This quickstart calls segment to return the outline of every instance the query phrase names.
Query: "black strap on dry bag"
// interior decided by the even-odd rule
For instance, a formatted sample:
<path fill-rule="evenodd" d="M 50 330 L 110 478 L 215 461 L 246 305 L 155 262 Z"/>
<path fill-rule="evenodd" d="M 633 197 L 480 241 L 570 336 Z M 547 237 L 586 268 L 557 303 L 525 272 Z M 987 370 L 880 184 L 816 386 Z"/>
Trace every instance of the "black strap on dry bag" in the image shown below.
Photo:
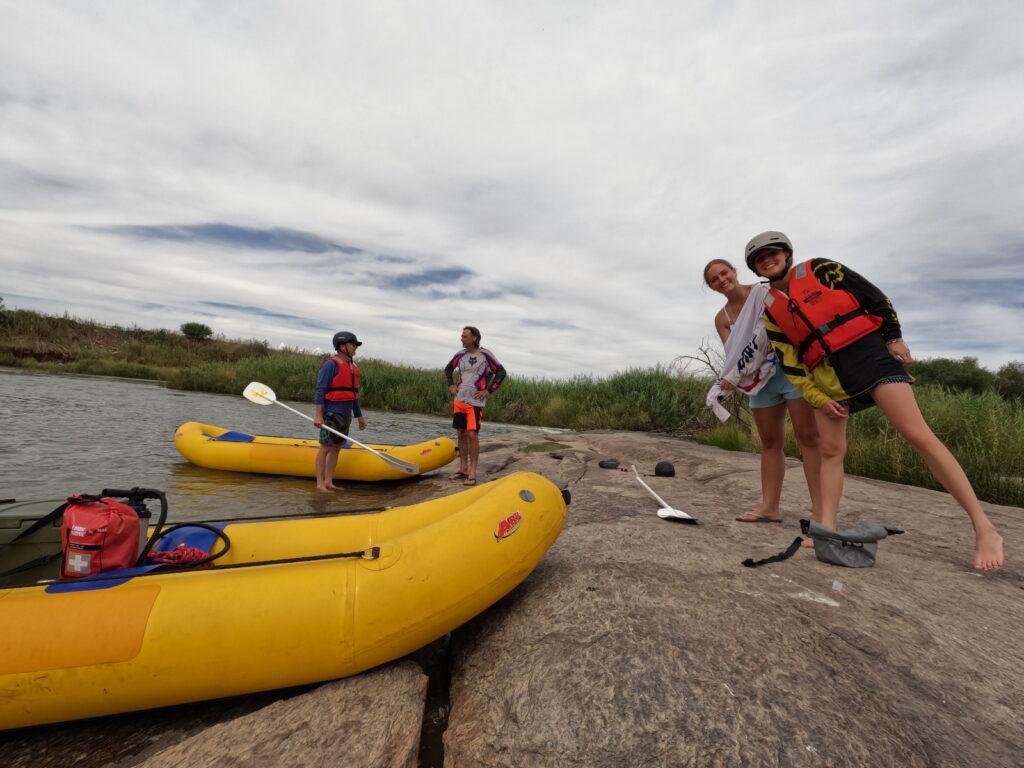
<path fill-rule="evenodd" d="M 742 563 L 743 567 L 753 568 L 772 563 L 784 561 L 792 557 L 800 547 L 803 537 L 796 537 L 789 547 L 784 551 L 775 555 L 756 561 L 751 558 L 746 559 Z"/>

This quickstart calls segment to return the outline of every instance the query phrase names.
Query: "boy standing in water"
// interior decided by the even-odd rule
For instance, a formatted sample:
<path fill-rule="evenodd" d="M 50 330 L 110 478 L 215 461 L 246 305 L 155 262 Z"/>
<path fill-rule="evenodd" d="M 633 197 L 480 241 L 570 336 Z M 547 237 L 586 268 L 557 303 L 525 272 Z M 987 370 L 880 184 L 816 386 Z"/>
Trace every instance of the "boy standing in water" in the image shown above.
<path fill-rule="evenodd" d="M 314 425 L 318 427 L 327 426 L 347 435 L 350 430 L 353 416 L 357 418 L 360 431 L 366 429 L 366 420 L 362 414 L 358 397 L 360 382 L 360 371 L 353 359 L 361 343 L 354 334 L 346 330 L 334 334 L 333 345 L 337 353 L 326 359 L 320 368 L 315 387 L 314 402 L 315 406 Z M 333 478 L 343 439 L 321 427 L 319 438 L 320 445 L 316 458 L 317 491 L 328 492 L 336 490 Z"/>
<path fill-rule="evenodd" d="M 506 371 L 490 351 L 480 347 L 481 332 L 473 326 L 465 326 L 461 335 L 462 348 L 453 357 L 444 369 L 445 380 L 454 399 L 453 427 L 457 430 L 460 462 L 460 470 L 452 475 L 452 479 L 462 479 L 465 486 L 476 485 L 479 448 L 479 432 L 487 398 L 498 389 L 506 376 Z M 454 371 L 458 371 L 458 378 L 454 379 Z"/>

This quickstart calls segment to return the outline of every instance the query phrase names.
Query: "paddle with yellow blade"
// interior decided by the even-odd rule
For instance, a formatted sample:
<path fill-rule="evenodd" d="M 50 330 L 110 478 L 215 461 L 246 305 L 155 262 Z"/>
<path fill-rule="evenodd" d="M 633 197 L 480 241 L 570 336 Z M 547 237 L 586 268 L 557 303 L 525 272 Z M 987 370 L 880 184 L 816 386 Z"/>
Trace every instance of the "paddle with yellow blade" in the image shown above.
<path fill-rule="evenodd" d="M 313 423 L 313 418 L 277 400 L 275 393 L 269 386 L 258 382 L 251 382 L 243 391 L 243 396 L 250 401 L 262 405 L 276 404 Z M 419 474 L 420 468 L 415 464 L 398 459 L 376 450 L 345 434 L 324 425 L 322 428 L 353 443 L 375 455 L 393 467 L 405 473 L 413 475 Z"/>

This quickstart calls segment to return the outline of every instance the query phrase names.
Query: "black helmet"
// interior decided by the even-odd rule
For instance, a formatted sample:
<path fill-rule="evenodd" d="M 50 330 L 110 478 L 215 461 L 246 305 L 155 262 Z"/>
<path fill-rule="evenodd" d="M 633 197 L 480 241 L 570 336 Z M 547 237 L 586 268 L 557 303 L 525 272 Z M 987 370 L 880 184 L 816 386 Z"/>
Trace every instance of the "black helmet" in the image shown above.
<path fill-rule="evenodd" d="M 782 249 L 788 252 L 786 267 L 787 271 L 791 265 L 793 252 L 792 243 L 784 233 L 776 231 L 767 231 L 757 235 L 749 241 L 745 248 L 745 260 L 749 269 L 757 274 L 755 263 L 757 253 L 766 248 Z"/>
<path fill-rule="evenodd" d="M 348 343 L 354 343 L 358 348 L 362 343 L 357 338 L 354 333 L 347 331 L 342 331 L 335 334 L 333 338 L 333 344 L 335 351 L 342 345 Z"/>
<path fill-rule="evenodd" d="M 655 469 L 655 475 L 661 477 L 675 477 L 675 472 L 674 467 L 669 461 L 661 461 L 656 464 Z"/>

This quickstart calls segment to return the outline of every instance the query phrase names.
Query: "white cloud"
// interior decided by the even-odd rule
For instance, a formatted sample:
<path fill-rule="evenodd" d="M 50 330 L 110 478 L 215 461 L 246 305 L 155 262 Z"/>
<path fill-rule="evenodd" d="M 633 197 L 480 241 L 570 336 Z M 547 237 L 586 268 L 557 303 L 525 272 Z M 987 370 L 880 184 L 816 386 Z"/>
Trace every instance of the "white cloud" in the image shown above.
<path fill-rule="evenodd" d="M 511 371 L 542 375 L 608 371 L 668 361 L 709 337 L 718 297 L 700 288 L 700 268 L 711 257 L 738 259 L 748 237 L 763 228 L 784 228 L 797 245 L 798 257 L 827 256 L 846 262 L 892 293 L 915 347 L 936 354 L 976 354 L 988 365 L 1024 356 L 1024 346 L 1006 330 L 1024 322 L 1024 307 L 1003 299 L 984 313 L 984 282 L 956 295 L 968 312 L 936 302 L 932 281 L 976 270 L 1016 278 L 1024 242 L 1019 216 L 1022 201 L 1020 5 L 1010 2 L 730 4 L 713 3 L 248 3 L 242 6 L 156 1 L 144 4 L 7 3 L 0 41 L 0 292 L 10 305 L 60 310 L 111 322 L 174 327 L 200 313 L 217 332 L 312 348 L 331 335 L 296 320 L 211 307 L 211 303 L 255 307 L 333 329 L 350 327 L 367 339 L 366 354 L 424 365 L 445 361 L 464 323 L 476 324 Z M 258 250 L 225 243 L 132 238 L 110 228 L 210 224 L 263 230 L 292 229 L 376 254 L 407 257 L 408 264 L 364 262 L 347 255 Z M 429 289 L 389 290 L 380 278 L 432 269 L 472 269 L 456 298 L 439 299 Z"/>

